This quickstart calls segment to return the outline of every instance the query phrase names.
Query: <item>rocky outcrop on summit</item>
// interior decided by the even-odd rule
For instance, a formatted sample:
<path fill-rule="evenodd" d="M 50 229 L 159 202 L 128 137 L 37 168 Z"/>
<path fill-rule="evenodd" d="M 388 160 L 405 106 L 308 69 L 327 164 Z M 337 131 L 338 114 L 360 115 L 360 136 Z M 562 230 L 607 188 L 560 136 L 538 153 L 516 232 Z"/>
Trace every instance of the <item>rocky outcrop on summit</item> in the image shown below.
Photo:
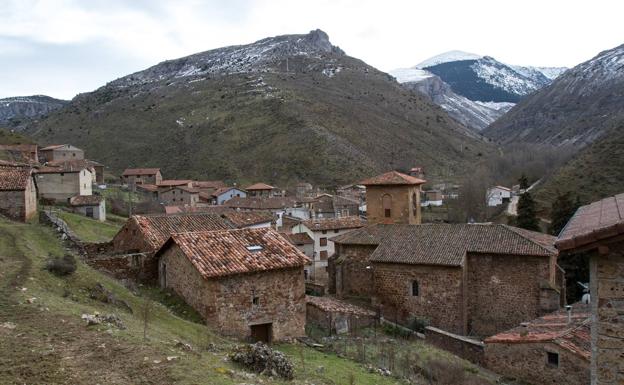
<path fill-rule="evenodd" d="M 624 119 L 624 45 L 602 52 L 594 58 L 567 71 L 551 84 L 523 100 L 503 117 L 484 130 L 486 135 L 503 143 L 520 142 L 547 144 L 558 146 L 569 145 L 579 148 L 586 146 L 599 138 L 608 130 L 619 125 Z"/>
<path fill-rule="evenodd" d="M 47 114 L 66 105 L 68 101 L 56 99 L 42 95 L 37 95 L 33 96 L 13 97 L 0 99 L 0 125 L 4 125 L 13 127 L 19 125 L 25 119 L 36 118 Z"/>

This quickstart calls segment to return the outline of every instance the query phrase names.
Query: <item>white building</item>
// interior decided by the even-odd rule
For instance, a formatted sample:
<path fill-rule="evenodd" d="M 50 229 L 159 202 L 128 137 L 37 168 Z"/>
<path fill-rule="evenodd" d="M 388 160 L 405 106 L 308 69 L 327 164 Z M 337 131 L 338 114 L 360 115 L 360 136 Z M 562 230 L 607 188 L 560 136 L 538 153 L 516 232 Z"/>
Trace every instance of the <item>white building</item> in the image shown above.
<path fill-rule="evenodd" d="M 332 237 L 349 232 L 362 227 L 367 223 L 359 217 L 355 216 L 348 217 L 319 219 L 312 219 L 304 221 L 292 228 L 292 234 L 305 233 L 313 240 L 313 255 L 311 258 L 314 265 L 314 276 L 316 281 L 322 283 L 327 281 L 327 259 L 334 254 L 335 250 L 334 242 L 329 239 Z"/>
<path fill-rule="evenodd" d="M 488 189 L 486 195 L 486 199 L 487 205 L 491 207 L 500 205 L 507 202 L 511 199 L 511 189 L 506 187 L 500 186 L 495 186 Z"/>
<path fill-rule="evenodd" d="M 244 198 L 247 197 L 247 193 L 243 190 L 239 189 L 235 187 L 227 187 L 223 188 L 219 188 L 212 194 L 213 200 L 213 204 L 219 205 L 223 204 L 234 197 L 240 197 Z"/>

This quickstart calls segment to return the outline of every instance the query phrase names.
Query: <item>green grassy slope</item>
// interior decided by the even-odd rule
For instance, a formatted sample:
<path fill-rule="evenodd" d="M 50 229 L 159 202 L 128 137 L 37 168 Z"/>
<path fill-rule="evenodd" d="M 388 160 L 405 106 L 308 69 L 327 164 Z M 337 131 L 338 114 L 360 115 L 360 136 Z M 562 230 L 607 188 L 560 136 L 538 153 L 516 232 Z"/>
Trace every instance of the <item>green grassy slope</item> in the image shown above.
<path fill-rule="evenodd" d="M 82 241 L 95 243 L 98 242 L 109 242 L 124 224 L 117 221 L 112 221 L 110 220 L 103 222 L 77 214 L 64 211 L 59 211 L 58 214 L 76 234 Z"/>

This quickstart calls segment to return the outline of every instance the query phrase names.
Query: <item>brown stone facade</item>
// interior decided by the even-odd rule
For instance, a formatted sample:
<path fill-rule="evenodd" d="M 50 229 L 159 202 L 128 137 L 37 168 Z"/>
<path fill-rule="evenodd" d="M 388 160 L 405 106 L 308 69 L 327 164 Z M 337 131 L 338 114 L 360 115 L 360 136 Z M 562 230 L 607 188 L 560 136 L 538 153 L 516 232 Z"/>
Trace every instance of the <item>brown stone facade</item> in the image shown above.
<path fill-rule="evenodd" d="M 372 224 L 376 223 L 391 224 L 421 224 L 420 201 L 420 185 L 371 185 L 366 187 L 367 218 L 368 222 Z"/>
<path fill-rule="evenodd" d="M 516 326 L 523 322 L 528 321 L 555 310 L 559 309 L 559 292 L 552 281 L 555 275 L 551 271 L 556 261 L 556 257 L 536 257 L 469 253 L 467 256 L 465 285 L 467 301 L 466 313 L 467 317 L 466 334 L 481 336 L 488 336 Z M 554 301 L 549 300 L 554 297 Z"/>
<path fill-rule="evenodd" d="M 26 221 L 32 218 L 37 213 L 37 197 L 36 188 L 32 178 L 28 182 L 25 190 L 16 190 L 0 191 L 0 213 L 16 220 L 22 221 Z"/>
<path fill-rule="evenodd" d="M 372 287 L 373 276 L 372 269 L 366 267 L 371 265 L 368 259 L 377 246 L 363 245 L 346 245 L 336 244 L 337 253 L 328 259 L 328 274 L 329 292 L 335 294 L 340 298 L 345 297 L 366 297 L 370 298 L 373 294 L 373 285 Z"/>
<path fill-rule="evenodd" d="M 241 338 L 251 338 L 251 326 L 270 324 L 271 340 L 286 340 L 305 335 L 305 323 L 306 311 L 303 267 L 279 269 L 246 274 L 238 274 L 209 279 L 204 279 L 180 250 L 177 245 L 173 245 L 162 253 L 159 260 L 159 273 L 161 286 L 171 288 L 202 315 L 208 324 L 217 329 L 220 333 Z"/>
<path fill-rule="evenodd" d="M 587 360 L 553 343 L 545 342 L 537 342 L 535 343 L 507 344 L 499 343 L 485 345 L 485 364 L 487 368 L 497 373 L 532 384 L 584 385 L 589 384 L 590 378 L 589 364 Z M 554 365 L 548 362 L 548 353 L 554 353 L 558 355 L 558 365 Z"/>
<path fill-rule="evenodd" d="M 624 384 L 624 240 L 600 247 L 592 256 L 590 260 L 590 283 L 592 299 L 591 303 L 593 316 L 592 323 L 592 384 Z"/>

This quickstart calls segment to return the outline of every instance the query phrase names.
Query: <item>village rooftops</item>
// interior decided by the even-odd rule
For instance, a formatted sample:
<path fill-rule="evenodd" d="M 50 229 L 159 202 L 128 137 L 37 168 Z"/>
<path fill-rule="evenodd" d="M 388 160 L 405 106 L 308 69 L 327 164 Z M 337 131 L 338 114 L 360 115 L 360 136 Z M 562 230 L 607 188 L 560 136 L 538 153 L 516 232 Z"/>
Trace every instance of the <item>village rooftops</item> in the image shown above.
<path fill-rule="evenodd" d="M 103 197 L 96 195 L 78 195 L 70 198 L 69 203 L 72 206 L 90 206 L 99 205 L 103 201 Z"/>
<path fill-rule="evenodd" d="M 549 256 L 556 255 L 557 251 L 554 247 L 555 237 L 545 234 L 530 231 L 500 224 L 422 224 L 418 225 L 398 224 L 388 225 L 376 224 L 331 238 L 331 241 L 340 244 L 378 245 L 370 258 L 371 262 L 455 266 L 464 266 L 466 253 L 484 253 L 510 255 L 535 256 Z"/>
<path fill-rule="evenodd" d="M 259 210 L 277 210 L 291 207 L 295 207 L 296 202 L 295 199 L 288 197 L 233 197 L 223 204 L 227 206 L 233 208 Z"/>
<path fill-rule="evenodd" d="M 217 189 L 210 195 L 213 197 L 217 197 L 233 189 L 234 189 L 242 191 L 245 191 L 241 189 L 236 187 L 221 187 Z"/>
<path fill-rule="evenodd" d="M 137 190 L 143 190 L 149 192 L 157 192 L 158 190 L 158 186 L 151 184 L 137 184 L 136 187 Z"/>
<path fill-rule="evenodd" d="M 58 164 L 50 165 L 43 166 L 36 169 L 36 173 L 43 174 L 71 173 L 78 173 L 86 169 L 91 168 L 83 163 L 63 162 Z"/>
<path fill-rule="evenodd" d="M 325 312 L 342 313 L 350 314 L 356 316 L 375 316 L 376 314 L 374 311 L 342 301 L 332 297 L 326 296 L 321 297 L 306 295 L 306 303 L 316 307 Z"/>
<path fill-rule="evenodd" d="M 236 211 L 232 210 L 224 212 L 221 216 L 226 219 L 239 228 L 265 223 L 269 223 L 273 221 L 273 216 L 270 212 L 254 211 Z"/>
<path fill-rule="evenodd" d="M 159 249 L 166 240 L 170 237 L 172 233 L 188 231 L 200 231 L 228 229 L 233 227 L 228 222 L 216 214 L 206 213 L 185 213 L 169 215 L 164 214 L 146 215 L 133 215 L 127 222 L 133 221 L 142 231 L 147 242 L 154 251 Z"/>
<path fill-rule="evenodd" d="M 384 186 L 387 185 L 420 185 L 426 183 L 425 180 L 408 175 L 395 171 L 391 171 L 374 177 L 372 177 L 364 180 L 358 183 L 365 186 L 380 185 Z"/>
<path fill-rule="evenodd" d="M 130 168 L 125 170 L 124 171 L 122 175 L 123 176 L 139 176 L 150 175 L 154 175 L 160 172 L 160 168 Z"/>
<path fill-rule="evenodd" d="M 589 361 L 591 354 L 591 335 L 590 331 L 591 317 L 590 306 L 582 303 L 577 303 L 572 306 L 571 316 L 569 321 L 566 310 L 562 309 L 529 322 L 524 323 L 520 326 L 510 330 L 488 337 L 485 341 L 486 344 L 494 344 L 498 343 L 509 344 L 535 343 L 538 342 L 551 342 Z"/>
<path fill-rule="evenodd" d="M 597 242 L 617 237 L 622 237 L 624 234 L 624 193 L 609 197 L 579 208 L 562 231 L 559 236 L 556 243 L 557 248 L 562 251 L 576 248 L 588 247 Z"/>
<path fill-rule="evenodd" d="M 217 189 L 226 187 L 225 183 L 222 181 L 193 181 L 191 186 L 197 188 L 202 189 Z"/>
<path fill-rule="evenodd" d="M 255 229 L 241 229 L 180 233 L 174 233 L 157 254 L 159 254 L 172 245 L 176 244 L 201 275 L 204 279 L 216 278 L 233 275 L 304 266 L 309 261 L 306 256 L 277 232 L 269 228 L 257 228 Z"/>
<path fill-rule="evenodd" d="M 231 212 L 235 211 L 231 208 L 220 205 L 206 205 L 198 204 L 194 206 L 187 205 L 177 206 L 165 206 L 165 213 L 168 214 L 193 213 L 208 213 L 217 214 L 221 215 L 226 212 Z"/>
<path fill-rule="evenodd" d="M 103 166 L 101 163 L 94 161 L 86 159 L 74 159 L 72 160 L 68 160 L 52 161 L 46 162 L 45 166 L 54 167 L 59 167 L 65 169 L 79 169 L 90 168 L 94 167 Z"/>
<path fill-rule="evenodd" d="M 245 190 L 251 191 L 258 190 L 272 190 L 276 188 L 274 187 L 264 183 L 255 183 L 245 188 Z"/>
<path fill-rule="evenodd" d="M 157 184 L 158 187 L 170 187 L 188 185 L 193 181 L 190 180 L 163 180 Z"/>
<path fill-rule="evenodd" d="M 340 230 L 338 229 L 354 229 L 362 227 L 366 225 L 366 221 L 356 216 L 350 216 L 348 217 L 332 218 L 314 219 L 306 220 L 301 223 L 307 227 L 307 228 L 313 231 Z"/>
<path fill-rule="evenodd" d="M 0 191 L 21 191 L 26 190 L 33 170 L 29 167 L 2 164 L 4 165 L 0 165 Z"/>
<path fill-rule="evenodd" d="M 314 243 L 313 239 L 306 233 L 304 232 L 302 233 L 298 233 L 294 234 L 290 233 L 283 233 L 284 236 L 288 238 L 289 241 L 293 244 L 298 246 L 308 244 L 312 244 Z"/>

